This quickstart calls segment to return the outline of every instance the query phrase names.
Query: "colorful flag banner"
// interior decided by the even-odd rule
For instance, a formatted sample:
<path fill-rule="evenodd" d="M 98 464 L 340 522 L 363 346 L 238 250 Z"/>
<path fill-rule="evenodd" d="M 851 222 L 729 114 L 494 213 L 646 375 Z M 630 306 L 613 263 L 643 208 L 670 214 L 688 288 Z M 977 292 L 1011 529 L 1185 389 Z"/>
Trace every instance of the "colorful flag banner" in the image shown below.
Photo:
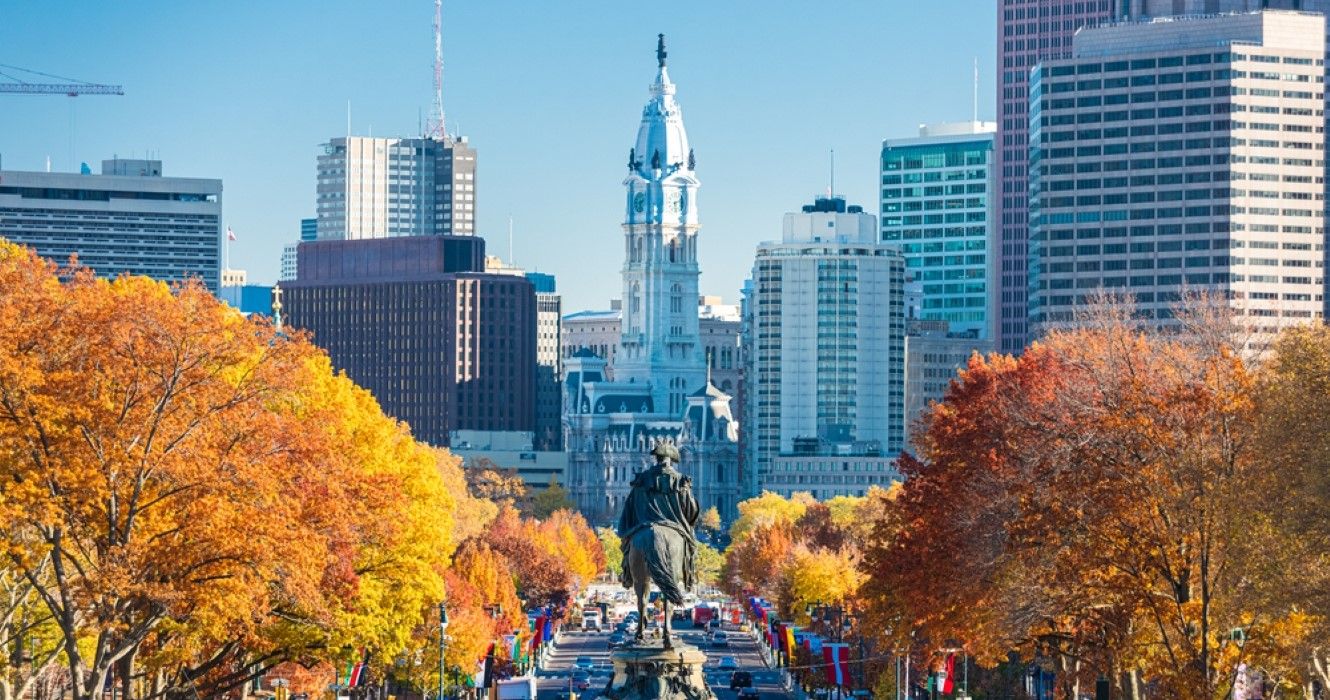
<path fill-rule="evenodd" d="M 955 667 L 956 657 L 955 653 L 949 653 L 946 658 L 943 670 L 940 677 L 941 683 L 941 692 L 948 694 L 954 692 L 955 678 Z"/>

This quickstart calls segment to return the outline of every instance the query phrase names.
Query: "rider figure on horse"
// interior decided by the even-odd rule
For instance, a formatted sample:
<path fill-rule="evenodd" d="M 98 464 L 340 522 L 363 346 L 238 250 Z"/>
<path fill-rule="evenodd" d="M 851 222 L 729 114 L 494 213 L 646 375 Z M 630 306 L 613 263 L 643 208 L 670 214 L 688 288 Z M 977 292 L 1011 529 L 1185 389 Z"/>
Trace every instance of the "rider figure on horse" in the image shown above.
<path fill-rule="evenodd" d="M 656 461 L 652 467 L 635 476 L 617 528 L 624 556 L 621 582 L 628 589 L 645 588 L 654 582 L 667 602 L 675 606 L 684 606 L 684 592 L 692 589 L 696 580 L 696 542 L 694 527 L 699 515 L 699 506 L 692 493 L 690 477 L 679 472 L 675 467 L 680 459 L 678 449 L 672 442 L 660 440 L 651 452 Z M 649 572 L 650 580 L 635 581 L 633 566 L 629 566 L 635 539 L 640 547 L 648 540 L 633 537 L 649 527 L 656 530 L 650 546 L 642 546 L 641 559 L 647 571 L 638 570 L 638 576 Z M 682 544 L 682 557 L 674 556 L 678 544 Z"/>

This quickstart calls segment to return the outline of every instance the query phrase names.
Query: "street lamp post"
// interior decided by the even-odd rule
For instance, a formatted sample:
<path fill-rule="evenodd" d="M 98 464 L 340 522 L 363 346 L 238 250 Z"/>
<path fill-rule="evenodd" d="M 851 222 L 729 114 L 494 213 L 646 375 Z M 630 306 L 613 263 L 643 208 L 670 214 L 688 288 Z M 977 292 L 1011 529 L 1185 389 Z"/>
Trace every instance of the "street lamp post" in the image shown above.
<path fill-rule="evenodd" d="M 443 700 L 444 694 L 446 671 L 445 649 L 446 629 L 448 625 L 448 619 L 446 609 L 446 602 L 440 602 L 439 607 L 439 665 L 438 700 Z"/>

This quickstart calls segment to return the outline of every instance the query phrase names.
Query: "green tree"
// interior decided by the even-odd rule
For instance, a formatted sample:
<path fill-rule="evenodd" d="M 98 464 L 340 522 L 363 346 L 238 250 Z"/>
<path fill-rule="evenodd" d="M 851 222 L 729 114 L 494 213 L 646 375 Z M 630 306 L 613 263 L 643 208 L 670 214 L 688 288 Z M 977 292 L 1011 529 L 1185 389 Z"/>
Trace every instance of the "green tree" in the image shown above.
<path fill-rule="evenodd" d="M 717 584 L 725 559 L 722 553 L 710 545 L 703 543 L 699 543 L 697 554 L 697 577 L 700 584 L 711 586 Z"/>
<path fill-rule="evenodd" d="M 539 520 L 543 520 L 559 510 L 576 510 L 576 505 L 571 499 L 567 490 L 553 478 L 547 487 L 535 493 L 531 500 L 528 515 Z"/>
<path fill-rule="evenodd" d="M 609 527 L 596 528 L 596 533 L 600 541 L 605 554 L 607 569 L 613 576 L 621 570 L 622 560 L 621 540 L 614 529 Z"/>

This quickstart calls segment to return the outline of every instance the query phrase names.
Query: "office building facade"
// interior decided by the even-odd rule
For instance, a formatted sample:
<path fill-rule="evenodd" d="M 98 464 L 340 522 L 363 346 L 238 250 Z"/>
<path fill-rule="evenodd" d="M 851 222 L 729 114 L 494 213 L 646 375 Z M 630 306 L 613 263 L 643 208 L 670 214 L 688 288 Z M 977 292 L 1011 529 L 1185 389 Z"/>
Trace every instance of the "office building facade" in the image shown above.
<path fill-rule="evenodd" d="M 410 424 L 416 437 L 431 444 L 447 446 L 455 430 L 533 433 L 535 425 L 536 351 L 536 304 L 533 284 L 523 276 L 484 274 L 484 245 L 480 237 L 432 236 L 344 241 L 318 241 L 301 243 L 297 280 L 282 285 L 287 325 L 312 332 L 313 342 L 328 352 L 335 366 L 375 395 L 385 412 Z"/>
<path fill-rule="evenodd" d="M 992 213 L 994 181 L 993 141 L 996 124 L 989 122 L 966 122 L 921 126 L 917 137 L 885 139 L 881 151 L 881 241 L 901 246 L 910 276 L 920 284 L 920 318 L 946 321 L 954 331 L 985 339 L 996 336 L 998 248 Z"/>
<path fill-rule="evenodd" d="M 1123 23 L 1084 31 L 1077 36 L 1073 58 L 1044 61 L 1031 73 L 1031 227 L 1029 320 L 1036 333 L 1076 322 L 1077 309 L 1099 291 L 1131 294 L 1143 316 L 1167 327 L 1186 292 L 1206 292 L 1229 299 L 1261 334 L 1321 318 L 1324 299 L 1324 148 L 1325 19 L 1320 14 L 1271 11 Z"/>
<path fill-rule="evenodd" d="M 613 379 L 614 373 L 613 369 L 621 333 L 621 308 L 613 308 L 606 310 L 590 310 L 575 312 L 564 316 L 562 320 L 561 338 L 562 356 L 566 359 L 585 351 L 606 361 L 604 376 L 608 379 Z"/>
<path fill-rule="evenodd" d="M 994 218 L 998 231 L 998 269 L 996 294 L 998 299 L 998 338 L 1000 350 L 1009 353 L 1021 352 L 1027 341 L 1028 237 L 1028 215 L 1029 187 L 1027 169 L 1028 147 L 1028 81 L 1030 70 L 1042 60 L 1070 56 L 1074 33 L 1083 27 L 1114 19 L 1119 16 L 1119 0 L 1001 0 L 998 7 L 997 36 L 998 103 L 995 154 L 996 189 Z"/>
<path fill-rule="evenodd" d="M 562 451 L 562 350 L 561 345 L 562 327 L 562 303 L 554 276 L 546 273 L 527 272 L 524 276 L 533 283 L 536 303 L 536 358 L 537 362 L 535 448 L 544 451 Z"/>
<path fill-rule="evenodd" d="M 947 321 L 912 319 L 908 322 L 905 343 L 905 382 L 906 450 L 913 450 L 916 423 L 932 403 L 943 399 L 951 381 L 957 377 L 958 370 L 965 368 L 973 354 L 987 355 L 994 350 L 993 340 L 976 338 L 972 331 L 952 332 Z"/>
<path fill-rule="evenodd" d="M 755 470 L 759 489 L 810 490 L 813 483 L 860 492 L 872 484 L 887 481 L 904 438 L 905 261 L 897 246 L 880 243 L 876 218 L 838 198 L 819 198 L 801 212 L 785 214 L 782 241 L 759 244 L 753 269 L 751 292 L 746 296 L 748 368 L 745 409 L 746 463 Z M 863 474 L 875 476 L 872 481 L 846 483 L 836 474 L 815 471 L 837 468 L 850 456 L 857 463 L 872 463 Z M 807 459 L 788 463 L 778 458 L 796 456 Z"/>
<path fill-rule="evenodd" d="M 220 289 L 222 232 L 222 182 L 217 179 L 163 177 L 161 161 L 115 159 L 103 161 L 101 175 L 0 170 L 0 236 L 35 250 L 41 256 L 64 266 L 72 256 L 99 276 L 114 277 L 124 273 L 142 275 L 171 284 L 197 278 L 215 295 Z"/>
<path fill-rule="evenodd" d="M 330 139 L 317 159 L 317 239 L 322 240 L 352 240 L 406 236 L 441 235 L 471 235 L 475 234 L 476 172 L 476 152 L 465 138 L 381 138 L 349 136 Z"/>

